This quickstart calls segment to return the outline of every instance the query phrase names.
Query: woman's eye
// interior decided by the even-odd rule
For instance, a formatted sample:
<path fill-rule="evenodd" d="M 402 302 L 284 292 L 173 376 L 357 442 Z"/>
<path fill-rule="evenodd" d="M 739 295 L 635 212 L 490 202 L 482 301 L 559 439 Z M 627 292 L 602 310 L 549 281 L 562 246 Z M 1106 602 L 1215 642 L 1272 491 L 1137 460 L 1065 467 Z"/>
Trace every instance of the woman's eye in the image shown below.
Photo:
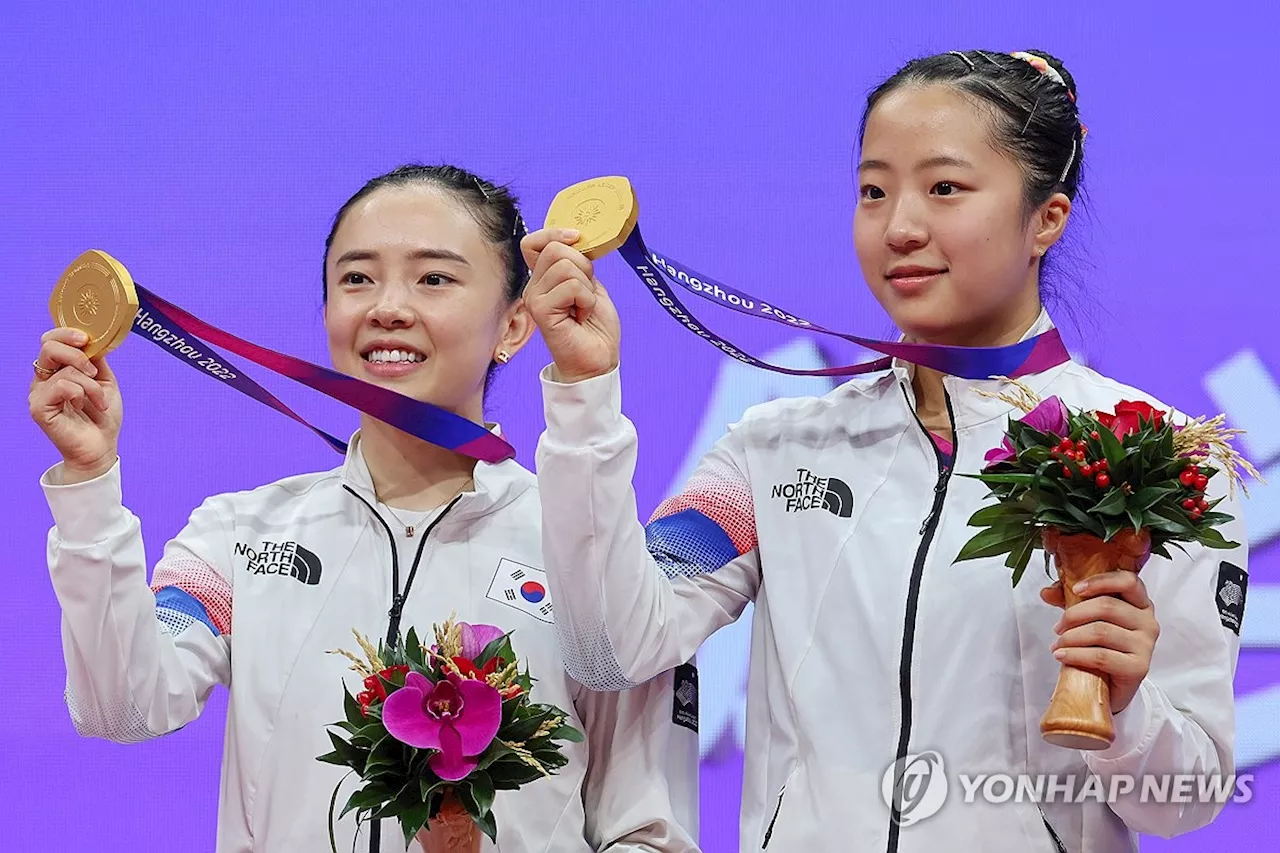
<path fill-rule="evenodd" d="M 958 187 L 953 183 L 945 181 L 942 181 L 935 184 L 934 189 L 935 194 L 942 196 L 949 196 L 958 191 Z"/>
<path fill-rule="evenodd" d="M 426 274 L 422 280 L 425 285 L 432 286 L 440 286 L 455 281 L 447 275 L 436 273 Z"/>
<path fill-rule="evenodd" d="M 885 195 L 884 191 L 879 187 L 872 185 L 866 185 L 861 190 L 861 197 L 865 200 L 871 201 L 883 199 Z"/>
<path fill-rule="evenodd" d="M 341 280 L 343 284 L 354 285 L 358 286 L 371 283 L 370 279 L 362 273 L 352 271 L 345 274 Z"/>

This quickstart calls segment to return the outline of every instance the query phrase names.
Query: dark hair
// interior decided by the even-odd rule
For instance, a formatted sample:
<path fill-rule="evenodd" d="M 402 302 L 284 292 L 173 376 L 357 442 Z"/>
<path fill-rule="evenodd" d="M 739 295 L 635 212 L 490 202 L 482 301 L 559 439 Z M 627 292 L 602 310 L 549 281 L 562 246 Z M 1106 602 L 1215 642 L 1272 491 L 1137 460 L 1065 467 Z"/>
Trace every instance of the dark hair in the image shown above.
<path fill-rule="evenodd" d="M 1027 216 L 1057 191 L 1074 200 L 1080 187 L 1084 131 L 1079 116 L 1075 81 L 1059 59 L 1041 51 L 1026 51 L 1045 62 L 1064 81 L 1060 84 L 1051 73 L 1043 73 L 1026 60 L 1004 53 L 975 50 L 945 53 L 911 61 L 872 91 L 868 98 L 859 133 L 860 145 L 870 113 L 885 96 L 902 87 L 946 84 L 971 97 L 990 112 L 993 142 L 1021 164 L 1024 174 L 1024 211 Z"/>
<path fill-rule="evenodd" d="M 327 258 L 336 232 L 345 216 L 352 207 L 379 189 L 418 186 L 437 188 L 444 191 L 465 207 L 476 220 L 487 240 L 501 249 L 506 274 L 506 293 L 508 301 L 514 301 L 522 293 L 529 274 L 520 249 L 520 242 L 527 232 L 518 205 L 518 200 L 508 187 L 499 186 L 464 169 L 450 165 L 407 164 L 369 180 L 343 204 L 336 214 L 325 242 L 324 263 L 327 270 Z M 327 275 L 322 273 L 322 290 L 327 300 Z"/>

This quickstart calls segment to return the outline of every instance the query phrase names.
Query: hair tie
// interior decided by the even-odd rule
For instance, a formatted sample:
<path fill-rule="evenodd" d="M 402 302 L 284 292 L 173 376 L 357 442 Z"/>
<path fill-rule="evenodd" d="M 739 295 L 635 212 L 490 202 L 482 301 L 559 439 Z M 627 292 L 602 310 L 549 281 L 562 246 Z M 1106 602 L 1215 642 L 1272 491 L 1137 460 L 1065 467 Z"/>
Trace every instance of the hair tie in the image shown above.
<path fill-rule="evenodd" d="M 1059 71 L 1052 66 L 1049 62 L 1042 57 L 1028 52 L 1019 51 L 1010 53 L 1011 56 L 1025 62 L 1042 75 L 1047 77 L 1067 90 L 1068 97 L 1074 104 L 1075 96 Z"/>

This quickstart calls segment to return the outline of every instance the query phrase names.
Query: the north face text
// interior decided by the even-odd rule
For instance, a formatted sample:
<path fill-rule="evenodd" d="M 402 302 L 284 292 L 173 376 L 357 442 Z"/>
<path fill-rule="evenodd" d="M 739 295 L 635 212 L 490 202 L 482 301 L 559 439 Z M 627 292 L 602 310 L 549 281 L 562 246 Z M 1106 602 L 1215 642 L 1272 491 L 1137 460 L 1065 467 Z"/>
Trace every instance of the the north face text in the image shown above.
<path fill-rule="evenodd" d="M 288 575 L 307 585 L 319 584 L 322 569 L 320 561 L 316 555 L 295 542 L 275 542 L 265 541 L 260 543 L 257 548 L 251 548 L 243 543 L 237 543 L 234 548 L 234 554 L 238 557 L 242 556 L 247 559 L 246 572 L 258 575 Z"/>
<path fill-rule="evenodd" d="M 851 516 L 853 507 L 853 495 L 848 485 L 837 478 L 819 477 L 808 469 L 798 468 L 796 482 L 775 485 L 772 490 L 771 497 L 785 502 L 784 507 L 785 512 L 797 512 L 815 509 L 824 509 L 839 517 L 847 518 Z"/>

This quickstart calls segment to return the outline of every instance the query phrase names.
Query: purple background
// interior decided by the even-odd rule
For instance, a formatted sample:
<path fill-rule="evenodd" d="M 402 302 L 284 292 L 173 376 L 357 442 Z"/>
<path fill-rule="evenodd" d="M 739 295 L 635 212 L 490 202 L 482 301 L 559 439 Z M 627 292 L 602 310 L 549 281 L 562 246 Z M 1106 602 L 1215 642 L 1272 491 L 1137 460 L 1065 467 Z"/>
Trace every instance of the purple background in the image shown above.
<path fill-rule="evenodd" d="M 368 177 L 407 160 L 454 161 L 517 188 L 534 223 L 558 188 L 597 174 L 627 174 L 636 186 L 651 247 L 839 329 L 887 337 L 893 329 L 861 284 L 851 243 L 852 149 L 863 97 L 872 84 L 911 56 L 956 48 L 1047 49 L 1069 61 L 1090 131 L 1087 150 L 1088 214 L 1072 224 L 1077 257 L 1067 290 L 1083 324 L 1065 329 L 1073 349 L 1093 366 L 1191 411 L 1224 412 L 1253 431 L 1244 446 L 1261 467 L 1280 457 L 1280 394 L 1268 370 L 1280 371 L 1274 235 L 1280 223 L 1274 40 L 1280 8 L 1268 0 L 1214 6 L 1164 3 L 872 2 L 696 9 L 679 2 L 647 3 L 643 15 L 602 5 L 544 4 L 487 15 L 441 3 L 222 3 L 209 12 L 174 3 L 73 4 L 7 0 L 0 27 L 0 251 L 6 259 L 8 332 L 0 340 L 0 447 L 9 468 L 1 502 L 10 547 L 0 631 L 10 728 L 0 778 L 4 850 L 212 850 L 225 694 L 220 690 L 202 721 L 161 741 L 129 747 L 78 739 L 64 709 L 57 606 L 45 571 L 44 542 L 50 519 L 36 481 L 55 457 L 22 406 L 52 283 L 68 261 L 90 246 L 111 251 L 144 285 L 226 330 L 306 359 L 327 363 L 319 312 L 321 246 L 334 209 Z M 121 446 L 127 503 L 142 519 L 152 560 L 204 496 L 334 464 L 337 458 L 314 435 L 132 338 L 112 357 L 127 403 Z M 637 486 L 643 512 L 659 503 L 699 450 L 748 404 L 816 386 L 739 368 L 668 319 L 615 257 L 600 264 L 624 318 L 625 405 L 643 437 Z M 1280 849 L 1280 697 L 1280 607 L 1268 584 L 1280 584 L 1280 500 L 1262 488 L 1250 503 L 1252 581 L 1239 676 L 1241 760 L 1257 773 L 1252 803 L 1231 805 L 1212 827 L 1175 841 L 1144 840 L 1144 851 Z M 742 623 L 714 638 L 703 657 L 703 841 L 709 853 L 735 850 L 739 752 L 733 735 L 745 662 Z M 542 421 L 536 376 L 547 355 L 536 341 L 499 378 L 493 408 L 529 466 Z M 705 320 L 752 351 L 810 363 L 822 354 L 786 329 L 697 305 Z M 287 402 L 342 437 L 355 425 L 352 413 L 299 386 L 266 380 Z"/>

